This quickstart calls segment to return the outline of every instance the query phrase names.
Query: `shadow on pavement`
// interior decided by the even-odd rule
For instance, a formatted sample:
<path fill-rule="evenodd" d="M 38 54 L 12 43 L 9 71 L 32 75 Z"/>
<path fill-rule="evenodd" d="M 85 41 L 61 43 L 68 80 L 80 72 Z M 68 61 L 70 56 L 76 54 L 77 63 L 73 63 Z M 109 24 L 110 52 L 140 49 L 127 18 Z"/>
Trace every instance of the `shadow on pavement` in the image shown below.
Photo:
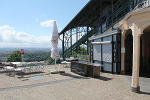
<path fill-rule="evenodd" d="M 83 77 L 72 75 L 68 73 L 60 73 L 60 75 L 67 76 L 69 77 L 81 79 L 81 78 L 84 79 L 90 79 L 90 77 Z M 100 77 L 95 77 L 95 79 L 103 80 L 104 81 L 108 81 L 113 79 L 114 78 L 109 78 L 102 76 L 98 76 Z"/>
<path fill-rule="evenodd" d="M 21 81 L 26 81 L 30 79 L 24 79 Z"/>
<path fill-rule="evenodd" d="M 102 76 L 98 76 L 100 77 L 96 77 L 96 79 L 103 80 L 104 81 L 108 81 L 113 79 L 114 78 L 109 78 Z"/>
<path fill-rule="evenodd" d="M 140 71 L 139 76 L 140 77 L 150 78 L 150 71 Z M 132 76 L 132 71 L 128 71 L 130 72 L 126 72 L 125 75 L 130 76 Z"/>
<path fill-rule="evenodd" d="M 2 74 L 6 73 L 6 71 L 0 71 L 0 74 Z"/>
<path fill-rule="evenodd" d="M 150 93 L 149 92 L 145 92 L 141 91 L 138 93 L 141 94 L 150 95 Z"/>
<path fill-rule="evenodd" d="M 65 76 L 66 76 L 79 79 L 91 79 L 87 77 L 83 77 L 72 75 L 68 73 L 60 73 L 60 75 Z"/>

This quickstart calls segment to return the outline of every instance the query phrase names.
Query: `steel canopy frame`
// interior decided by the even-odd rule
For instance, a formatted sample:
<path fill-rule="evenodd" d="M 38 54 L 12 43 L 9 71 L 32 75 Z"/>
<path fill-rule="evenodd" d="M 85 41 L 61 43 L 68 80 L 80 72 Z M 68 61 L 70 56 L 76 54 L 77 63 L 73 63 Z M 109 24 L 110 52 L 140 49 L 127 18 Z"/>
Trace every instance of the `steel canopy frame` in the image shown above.
<path fill-rule="evenodd" d="M 92 35 L 93 34 L 97 32 L 98 31 L 94 31 L 93 29 L 97 28 L 99 22 L 99 18 L 102 18 L 102 13 L 101 13 L 104 8 L 108 5 L 110 5 L 118 1 L 116 0 L 90 0 L 83 8 L 70 22 L 59 34 L 59 35 L 63 35 L 62 44 L 62 54 L 63 60 L 65 59 L 65 55 L 64 55 L 66 50 L 71 47 L 72 47 L 73 43 L 73 39 L 72 39 L 73 34 L 76 34 L 76 42 L 83 36 L 86 34 L 87 35 L 86 37 L 86 41 L 87 42 L 83 43 L 82 44 L 87 45 L 82 47 L 85 47 L 87 49 L 87 53 L 85 54 L 89 54 L 88 43 L 88 41 L 89 33 L 92 29 L 93 31 Z M 76 44 L 76 49 L 74 50 L 78 50 L 79 46 L 80 45 L 81 45 L 81 43 L 77 45 Z M 71 56 L 72 54 L 73 48 L 69 50 L 70 54 Z M 75 31 L 75 32 L 73 31 L 74 29 Z"/>
<path fill-rule="evenodd" d="M 70 54 L 68 55 L 72 55 L 72 51 L 77 50 L 80 44 L 81 45 L 86 45 L 86 47 L 84 46 L 87 50 L 87 52 L 85 53 L 89 54 L 88 47 L 88 42 L 89 44 L 88 37 L 89 37 L 96 33 L 99 34 L 101 34 L 108 29 L 111 28 L 114 30 L 113 25 L 123 18 L 128 12 L 132 11 L 137 4 L 137 0 L 90 0 L 83 8 L 68 24 L 59 34 L 59 37 L 61 34 L 63 38 L 62 41 L 62 53 L 63 61 L 65 58 L 65 54 L 66 56 L 69 52 Z M 143 1 L 145 0 L 140 0 L 138 1 L 139 3 Z M 73 45 L 73 41 L 76 40 L 76 41 Z M 86 32 L 84 31 L 80 31 L 82 30 L 86 30 Z M 76 35 L 76 37 L 73 37 L 73 35 Z M 107 7 L 110 9 L 105 9 Z M 107 14 L 104 13 L 107 12 Z M 106 25 L 103 25 L 104 24 Z M 106 27 L 103 27 L 104 26 Z"/>
<path fill-rule="evenodd" d="M 68 24 L 59 34 L 60 35 L 64 33 L 64 32 L 68 30 L 76 27 L 80 27 L 87 26 L 87 19 L 86 21 L 87 17 L 87 12 L 88 14 L 88 20 L 92 20 L 93 19 L 93 21 L 94 22 L 89 23 L 90 26 L 88 27 L 96 27 L 97 25 L 98 20 L 100 16 L 100 5 L 102 5 L 102 10 L 104 9 L 107 4 L 111 4 L 111 0 L 90 0 L 82 9 Z M 94 19 L 93 18 L 93 14 L 97 14 L 96 15 Z M 118 0 L 113 0 L 113 2 L 115 2 Z"/>

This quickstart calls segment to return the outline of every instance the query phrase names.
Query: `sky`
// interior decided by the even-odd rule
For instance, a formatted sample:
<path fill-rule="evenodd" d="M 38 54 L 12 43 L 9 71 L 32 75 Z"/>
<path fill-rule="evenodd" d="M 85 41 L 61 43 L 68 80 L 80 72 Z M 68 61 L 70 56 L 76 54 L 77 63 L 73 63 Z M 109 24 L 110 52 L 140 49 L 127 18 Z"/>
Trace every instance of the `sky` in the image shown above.
<path fill-rule="evenodd" d="M 52 33 L 53 21 L 55 20 L 57 24 L 58 32 L 62 32 L 61 31 L 74 17 L 90 0 L 0 0 L 0 48 L 51 48 L 51 37 Z M 59 39 L 58 48 L 61 48 L 62 44 L 60 40 Z"/>

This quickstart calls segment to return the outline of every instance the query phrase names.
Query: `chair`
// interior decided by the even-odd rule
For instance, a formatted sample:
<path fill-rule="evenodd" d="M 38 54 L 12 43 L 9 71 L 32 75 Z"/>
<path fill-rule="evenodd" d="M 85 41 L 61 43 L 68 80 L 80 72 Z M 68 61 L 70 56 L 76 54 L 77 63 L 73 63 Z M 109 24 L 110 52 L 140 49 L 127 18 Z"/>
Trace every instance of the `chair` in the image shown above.
<path fill-rule="evenodd" d="M 9 66 L 5 66 L 7 67 L 4 67 L 5 72 L 6 70 L 6 76 L 8 73 L 9 76 L 13 74 L 11 73 L 14 73 L 14 67 Z"/>
<path fill-rule="evenodd" d="M 71 61 L 75 59 L 74 57 L 70 57 L 70 61 L 65 63 L 67 64 L 65 65 L 69 65 L 67 66 L 71 67 Z"/>
<path fill-rule="evenodd" d="M 22 77 L 23 77 L 23 76 L 25 72 L 23 67 L 17 67 L 19 68 L 15 68 L 14 71 L 14 75 L 15 77 L 16 73 L 20 73 Z"/>
<path fill-rule="evenodd" d="M 63 67 L 65 66 L 67 61 L 62 61 L 61 64 Z"/>
<path fill-rule="evenodd" d="M 44 67 L 45 66 L 41 65 L 36 66 L 39 68 L 39 71 L 44 72 Z"/>
<path fill-rule="evenodd" d="M 71 66 L 71 62 L 66 62 L 66 67 L 68 64 L 69 68 Z"/>
<path fill-rule="evenodd" d="M 70 60 L 74 60 L 74 57 L 70 57 Z"/>
<path fill-rule="evenodd" d="M 4 67 L 7 67 L 2 63 L 0 63 L 0 69 L 4 69 Z"/>

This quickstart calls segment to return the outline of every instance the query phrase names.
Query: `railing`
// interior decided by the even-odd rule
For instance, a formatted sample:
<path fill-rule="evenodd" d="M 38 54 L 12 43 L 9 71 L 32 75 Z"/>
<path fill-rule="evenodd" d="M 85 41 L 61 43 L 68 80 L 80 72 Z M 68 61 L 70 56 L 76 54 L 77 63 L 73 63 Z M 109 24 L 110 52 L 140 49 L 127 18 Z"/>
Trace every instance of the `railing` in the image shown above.
<path fill-rule="evenodd" d="M 11 61 L 12 62 L 22 62 L 22 57 L 15 57 L 11 58 L 3 57 L 4 58 L 0 58 L 0 62 L 3 63 L 5 63 L 9 65 Z M 27 58 L 23 58 L 23 63 L 30 64 L 46 64 L 46 61 L 38 61 L 40 60 L 36 61 L 31 61 L 29 62 L 24 59 L 28 59 Z"/>
<path fill-rule="evenodd" d="M 114 5 L 113 10 L 114 11 L 112 14 L 112 9 L 110 9 L 106 12 L 109 12 L 105 15 L 104 16 L 102 19 L 102 22 L 101 24 L 100 21 L 99 21 L 98 25 L 98 34 L 101 34 L 101 31 L 102 33 L 111 27 L 122 18 L 130 11 L 130 2 L 128 1 L 122 5 L 122 4 L 124 0 L 120 0 Z M 102 31 L 101 30 L 100 26 L 101 28 L 102 26 Z M 100 18 L 99 20 L 100 20 L 101 20 Z"/>
<path fill-rule="evenodd" d="M 44 65 L 48 65 L 48 63 L 42 62 L 38 62 L 34 61 L 36 62 L 21 62 L 17 64 L 12 64 L 15 62 L 2 62 L 0 63 L 4 66 L 11 66 L 18 67 L 19 65 L 19 67 L 32 66 Z"/>
<path fill-rule="evenodd" d="M 71 56 L 68 58 L 66 58 L 66 60 L 71 58 L 70 57 L 74 57 L 74 59 L 77 59 L 81 61 L 90 62 L 90 56 L 88 55 L 84 55 L 78 54 L 76 55 L 69 55 Z"/>
<path fill-rule="evenodd" d="M 111 27 L 113 27 L 113 25 L 123 18 L 127 13 L 131 11 L 131 2 L 133 2 L 128 0 L 129 1 L 125 2 L 126 0 L 118 0 L 118 2 L 113 5 L 113 14 L 112 12 L 112 8 L 111 8 L 106 12 L 108 12 L 105 16 L 104 15 L 102 19 L 100 19 L 102 23 L 99 22 L 96 28 L 90 31 L 88 36 L 87 34 L 86 34 L 81 37 L 83 38 L 81 38 L 70 47 L 66 50 L 64 51 L 64 55 L 61 55 L 61 57 L 66 56 L 68 54 L 78 46 L 82 43 L 86 41 L 87 41 L 87 37 L 91 37 L 92 35 L 96 33 L 101 34 L 101 31 L 102 33 Z M 141 0 L 136 4 L 143 2 L 143 0 Z M 102 27 L 102 31 L 101 30 L 100 26 Z M 53 60 L 52 65 L 54 62 Z M 135 4 L 134 7 L 136 6 Z M 70 54 L 69 56 L 71 56 Z"/>
<path fill-rule="evenodd" d="M 71 48 L 73 50 L 82 43 L 85 43 L 83 42 L 87 41 L 87 37 L 91 37 L 96 31 L 98 29 L 94 28 L 96 29 L 91 30 L 89 33 L 84 35 L 77 41 L 70 47 L 66 50 L 64 51 L 64 55 L 67 55 L 70 51 L 71 53 Z M 62 58 L 62 53 L 61 56 Z"/>

